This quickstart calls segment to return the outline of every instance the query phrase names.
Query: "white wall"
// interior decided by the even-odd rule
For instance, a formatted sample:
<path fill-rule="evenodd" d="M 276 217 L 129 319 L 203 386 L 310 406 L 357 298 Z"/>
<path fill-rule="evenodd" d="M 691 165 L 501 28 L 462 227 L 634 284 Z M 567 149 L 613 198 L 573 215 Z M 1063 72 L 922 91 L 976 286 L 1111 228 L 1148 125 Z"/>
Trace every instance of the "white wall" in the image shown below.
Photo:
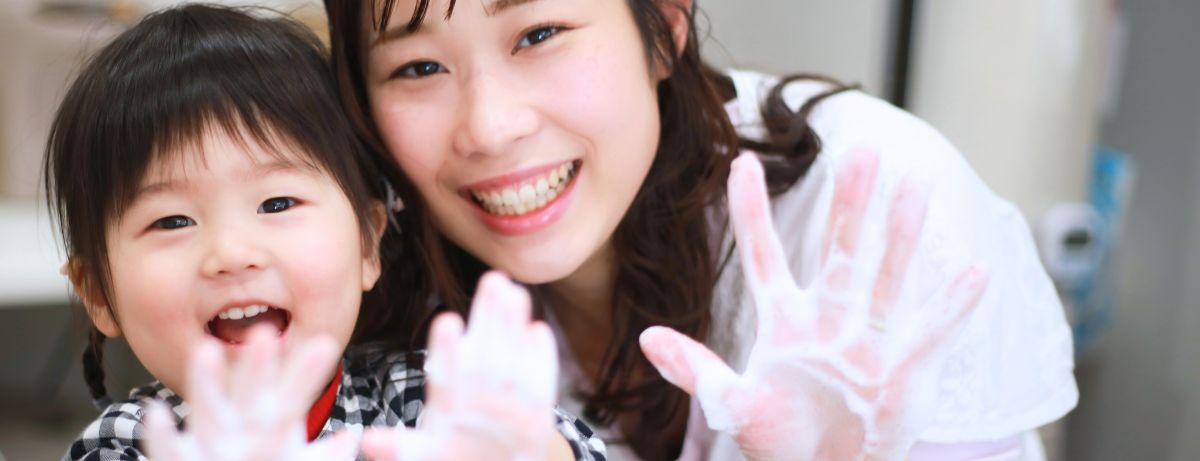
<path fill-rule="evenodd" d="M 885 58 L 887 49 L 892 0 L 697 0 L 697 4 L 711 21 L 712 40 L 704 45 L 705 57 L 717 65 L 759 70 L 779 74 L 814 72 L 830 75 L 847 82 L 861 83 L 868 92 L 881 96 L 888 79 Z M 700 33 L 705 32 L 702 16 Z"/>
<path fill-rule="evenodd" d="M 49 125 L 66 86 L 88 49 L 93 49 L 117 32 L 114 26 L 95 23 L 38 20 L 34 14 L 37 2 L 33 0 L 6 0 L 0 3 L 0 70 L 0 196 L 29 198 L 35 196 L 39 183 L 40 166 Z"/>
<path fill-rule="evenodd" d="M 910 110 L 942 131 L 960 149 L 986 182 L 1035 221 L 1053 202 L 1084 198 L 1086 174 L 1098 124 L 1097 116 L 1107 31 L 1107 2 L 1092 0 L 1023 0 L 989 1 L 928 0 L 920 2 L 914 41 L 916 46 L 910 90 Z"/>

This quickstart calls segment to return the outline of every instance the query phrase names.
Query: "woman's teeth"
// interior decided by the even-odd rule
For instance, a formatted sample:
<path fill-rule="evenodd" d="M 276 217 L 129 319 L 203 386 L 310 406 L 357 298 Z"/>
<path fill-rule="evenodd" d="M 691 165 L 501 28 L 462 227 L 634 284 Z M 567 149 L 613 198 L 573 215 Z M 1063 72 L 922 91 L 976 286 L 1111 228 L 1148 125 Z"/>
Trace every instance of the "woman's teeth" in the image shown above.
<path fill-rule="evenodd" d="M 234 307 L 218 313 L 217 318 L 224 320 L 237 320 L 254 317 L 267 311 L 269 307 L 265 305 L 253 305 L 242 308 Z"/>
<path fill-rule="evenodd" d="M 567 162 L 541 176 L 529 179 L 519 184 L 496 189 L 484 190 L 472 190 L 471 194 L 484 210 L 492 214 L 507 216 L 520 215 L 536 211 L 544 207 L 562 193 L 575 175 L 575 162 Z"/>

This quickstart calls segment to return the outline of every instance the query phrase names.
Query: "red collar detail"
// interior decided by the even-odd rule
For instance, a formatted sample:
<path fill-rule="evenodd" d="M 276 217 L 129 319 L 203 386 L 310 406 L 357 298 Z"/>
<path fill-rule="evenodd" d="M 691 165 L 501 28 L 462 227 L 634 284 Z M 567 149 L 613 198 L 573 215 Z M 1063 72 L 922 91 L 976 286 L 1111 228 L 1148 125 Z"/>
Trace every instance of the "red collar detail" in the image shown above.
<path fill-rule="evenodd" d="M 308 441 L 313 441 L 320 433 L 331 414 L 339 386 L 342 376 L 342 370 L 340 362 L 339 364 L 336 373 L 329 385 L 309 411 L 306 423 Z"/>

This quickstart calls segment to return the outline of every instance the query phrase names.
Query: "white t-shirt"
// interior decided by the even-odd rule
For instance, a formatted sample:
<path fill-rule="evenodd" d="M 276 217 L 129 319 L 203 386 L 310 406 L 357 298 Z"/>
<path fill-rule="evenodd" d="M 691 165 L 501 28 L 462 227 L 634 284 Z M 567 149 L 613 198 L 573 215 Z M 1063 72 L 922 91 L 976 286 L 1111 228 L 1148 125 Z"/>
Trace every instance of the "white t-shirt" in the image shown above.
<path fill-rule="evenodd" d="M 1057 295 L 1037 256 L 1029 228 L 1017 208 L 992 193 L 947 140 L 927 124 L 909 114 L 862 92 L 850 91 L 820 101 L 808 119 L 824 145 L 808 173 L 789 190 L 772 199 L 773 221 L 800 287 L 809 286 L 818 270 L 818 255 L 832 198 L 834 171 L 853 149 L 866 147 L 880 152 L 877 185 L 868 207 L 864 232 L 882 233 L 888 200 L 901 178 L 911 174 L 933 181 L 926 221 L 908 275 L 919 293 L 929 294 L 971 263 L 983 263 L 991 278 L 987 290 L 949 354 L 942 377 L 933 425 L 922 433 L 921 442 L 952 444 L 1010 439 L 1062 417 L 1075 406 L 1078 396 L 1073 375 L 1073 348 L 1069 329 Z M 743 289 L 743 272 L 736 256 L 723 272 L 715 289 L 712 330 L 706 344 L 737 371 L 743 370 L 755 336 L 755 308 L 749 293 Z M 758 73 L 731 71 L 738 98 L 726 106 L 732 120 L 743 137 L 763 139 L 760 103 L 778 80 Z M 697 402 L 693 399 L 682 460 L 729 460 L 742 458 L 733 439 L 708 429 Z M 581 374 L 572 354 L 565 350 L 560 354 L 564 379 L 560 405 L 580 416 L 583 404 L 566 391 L 580 385 Z M 830 86 L 823 82 L 801 81 L 789 84 L 783 95 L 793 109 Z M 627 445 L 609 442 L 610 459 L 636 459 Z M 613 440 L 611 430 L 597 429 L 606 442 Z M 726 246 L 733 236 L 726 232 Z"/>

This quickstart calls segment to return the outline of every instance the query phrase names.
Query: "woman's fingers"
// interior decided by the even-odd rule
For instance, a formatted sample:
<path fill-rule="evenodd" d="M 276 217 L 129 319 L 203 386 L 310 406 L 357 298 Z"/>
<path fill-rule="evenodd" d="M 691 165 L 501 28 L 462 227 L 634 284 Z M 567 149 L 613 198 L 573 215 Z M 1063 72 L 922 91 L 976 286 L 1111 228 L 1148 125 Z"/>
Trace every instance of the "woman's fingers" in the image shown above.
<path fill-rule="evenodd" d="M 459 352 L 459 344 L 465 328 L 461 317 L 454 313 L 443 313 L 435 318 L 430 328 L 428 360 L 425 367 L 427 387 L 426 391 L 428 395 L 427 406 L 434 409 L 444 406 L 448 406 L 455 394 L 454 384 L 457 380 Z"/>
<path fill-rule="evenodd" d="M 887 226 L 887 247 L 876 278 L 872 296 L 869 321 L 878 328 L 882 328 L 887 322 L 901 292 L 914 250 L 918 245 L 928 206 L 929 190 L 928 184 L 909 177 L 905 177 L 898 187 L 890 209 Z"/>
<path fill-rule="evenodd" d="M 847 160 L 838 167 L 834 183 L 834 194 L 828 219 L 821 254 L 822 268 L 836 255 L 852 259 L 857 253 L 864 216 L 874 188 L 879 166 L 879 155 L 874 150 L 859 148 L 848 154 Z M 843 274 L 837 278 L 848 282 L 849 274 Z M 845 284 L 834 280 L 834 287 Z"/>
<path fill-rule="evenodd" d="M 751 289 L 760 305 L 769 304 L 763 296 L 778 288 L 791 287 L 794 291 L 795 283 L 789 271 L 783 249 L 772 223 L 771 210 L 762 166 L 754 154 L 746 153 L 733 160 L 728 186 L 729 210 L 739 255 Z"/>
<path fill-rule="evenodd" d="M 922 337 L 913 347 L 908 356 L 895 368 L 893 375 L 902 379 L 910 375 L 961 330 L 985 292 L 990 277 L 985 269 L 979 266 L 971 266 L 959 273 L 955 279 L 942 288 L 925 308 L 931 311 L 924 317 L 926 324 L 922 331 Z"/>
<path fill-rule="evenodd" d="M 480 384 L 493 382 L 502 377 L 510 377 L 518 365 L 523 332 L 530 321 L 531 303 L 528 293 L 499 272 L 490 272 L 481 277 L 472 306 L 465 337 L 462 342 L 462 369 L 485 381 Z"/>
<path fill-rule="evenodd" d="M 684 335 L 666 327 L 655 326 L 648 328 L 641 334 L 639 339 L 642 350 L 651 363 L 667 381 L 682 389 L 689 394 L 698 397 L 698 390 L 701 386 L 700 381 L 705 380 L 710 381 L 703 387 L 713 389 L 729 388 L 736 381 L 737 375 L 717 356 L 703 345 Z"/>
<path fill-rule="evenodd" d="M 527 329 L 527 340 L 524 356 L 528 359 L 523 375 L 526 379 L 529 387 L 528 391 L 533 403 L 551 408 L 556 400 L 558 369 L 559 362 L 556 341 L 550 328 L 544 322 L 535 322 Z"/>

